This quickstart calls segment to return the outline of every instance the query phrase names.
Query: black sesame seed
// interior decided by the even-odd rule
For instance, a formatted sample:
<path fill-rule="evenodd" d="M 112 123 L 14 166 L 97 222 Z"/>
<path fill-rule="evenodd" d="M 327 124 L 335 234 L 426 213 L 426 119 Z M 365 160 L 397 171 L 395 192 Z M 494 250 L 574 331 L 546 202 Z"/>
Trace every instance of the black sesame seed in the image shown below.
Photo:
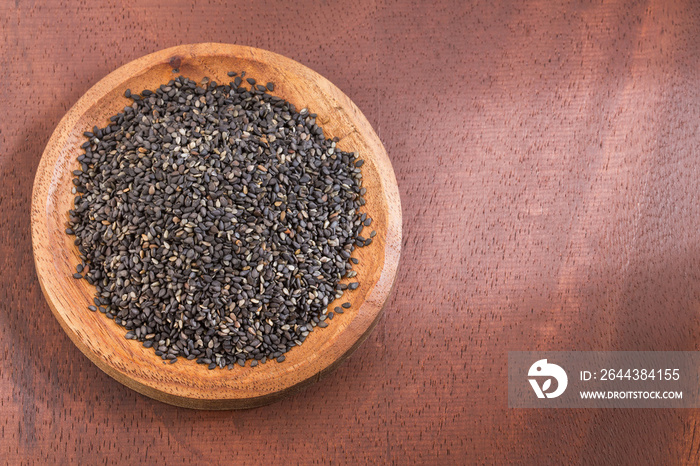
<path fill-rule="evenodd" d="M 266 363 L 269 358 L 284 362 L 286 352 L 303 342 L 315 327 L 326 328 L 335 315 L 350 307 L 348 302 L 326 314 L 328 305 L 347 289 L 356 289 L 360 283 L 340 284 L 340 277 L 354 277 L 352 251 L 372 240 L 359 236 L 370 218 L 359 210 L 364 203 L 361 164 L 354 153 L 341 152 L 316 123 L 317 115 L 266 92 L 275 90 L 274 84 L 258 85 L 252 77 L 245 80 L 251 87 L 241 87 L 245 73 L 228 73 L 234 87 L 203 79 L 199 85 L 181 75 L 153 90 L 124 94 L 134 102 L 104 127 L 85 132 L 84 153 L 79 154 L 80 170 L 73 171 L 74 201 L 66 234 L 72 234 L 81 261 L 74 278 L 85 278 L 97 288 L 91 312 L 97 310 L 127 329 L 126 338 L 139 341 L 167 363 L 182 357 L 213 369 Z"/>

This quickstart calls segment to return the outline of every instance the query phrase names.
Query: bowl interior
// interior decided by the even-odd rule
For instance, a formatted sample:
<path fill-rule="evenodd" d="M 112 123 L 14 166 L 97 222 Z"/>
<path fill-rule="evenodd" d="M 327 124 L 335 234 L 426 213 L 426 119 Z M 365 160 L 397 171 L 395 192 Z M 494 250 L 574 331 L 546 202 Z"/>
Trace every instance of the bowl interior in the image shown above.
<path fill-rule="evenodd" d="M 386 157 L 381 144 L 359 111 L 346 96 L 325 79 L 295 62 L 267 52 L 229 46 L 225 49 L 210 47 L 165 51 L 137 60 L 109 75 L 89 91 L 64 118 L 49 142 L 36 180 L 35 193 L 43 193 L 40 212 L 33 212 L 35 258 L 42 285 L 52 309 L 70 336 L 86 355 L 112 376 L 143 393 L 153 395 L 153 390 L 169 396 L 215 400 L 255 398 L 297 385 L 328 369 L 345 354 L 352 350 L 371 329 L 376 320 L 393 281 L 395 270 L 380 284 L 381 292 L 373 293 L 384 272 L 386 243 L 391 197 L 387 193 L 381 165 Z M 79 261 L 77 248 L 72 237 L 65 234 L 69 209 L 73 208 L 72 171 L 80 167 L 76 158 L 84 151 L 79 147 L 86 140 L 82 134 L 96 125 L 100 127 L 132 101 L 123 96 L 127 88 L 134 92 L 156 88 L 180 75 L 199 82 L 205 77 L 222 84 L 232 81 L 227 71 L 244 71 L 260 83 L 274 82 L 274 94 L 318 115 L 317 121 L 328 137 L 339 137 L 338 147 L 345 151 L 358 151 L 365 162 L 362 168 L 363 186 L 367 188 L 366 204 L 362 210 L 374 219 L 367 231 L 376 230 L 377 234 L 371 246 L 356 249 L 352 256 L 360 259 L 355 268 L 360 287 L 329 305 L 331 309 L 348 300 L 352 307 L 334 318 L 325 329 L 318 328 L 310 334 L 304 344 L 289 351 L 284 363 L 269 362 L 254 368 L 236 366 L 231 370 L 208 370 L 206 366 L 180 358 L 176 364 L 167 364 L 139 342 L 125 339 L 126 330 L 101 314 L 88 311 L 96 289 L 84 281 L 71 278 Z M 44 224 L 40 235 L 34 227 L 35 221 Z"/>

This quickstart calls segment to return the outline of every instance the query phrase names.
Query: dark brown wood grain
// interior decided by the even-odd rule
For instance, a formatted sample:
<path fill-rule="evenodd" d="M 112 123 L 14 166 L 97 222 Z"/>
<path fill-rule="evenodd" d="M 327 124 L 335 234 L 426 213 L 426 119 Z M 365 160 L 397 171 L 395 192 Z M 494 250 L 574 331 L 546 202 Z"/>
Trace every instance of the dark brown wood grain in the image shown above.
<path fill-rule="evenodd" d="M 0 267 L 0 458 L 9 463 L 87 462 L 105 464 L 142 461 L 201 462 L 270 462 L 281 459 L 301 463 L 504 463 L 697 463 L 700 459 L 698 410 L 508 410 L 505 364 L 508 350 L 700 350 L 700 77 L 700 3 L 689 0 L 614 1 L 410 2 L 359 0 L 344 8 L 332 2 L 139 2 L 38 2 L 18 0 L 0 3 Z M 157 403 L 115 382 L 86 359 L 62 331 L 45 302 L 33 269 L 29 225 L 32 181 L 42 151 L 59 120 L 87 89 L 115 68 L 149 52 L 178 44 L 210 41 L 251 45 L 285 55 L 319 72 L 346 93 L 366 115 L 385 146 L 396 173 L 403 206 L 403 249 L 396 287 L 375 332 L 338 370 L 313 386 L 273 405 L 241 412 L 199 412 Z"/>

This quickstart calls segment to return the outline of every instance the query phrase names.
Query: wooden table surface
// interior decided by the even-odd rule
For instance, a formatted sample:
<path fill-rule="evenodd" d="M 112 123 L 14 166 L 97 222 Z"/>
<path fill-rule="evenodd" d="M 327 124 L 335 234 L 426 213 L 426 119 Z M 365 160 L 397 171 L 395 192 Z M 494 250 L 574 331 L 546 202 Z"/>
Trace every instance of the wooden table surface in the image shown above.
<path fill-rule="evenodd" d="M 411 2 L 356 0 L 344 7 L 327 1 L 249 2 L 159 0 L 155 2 L 2 0 L 0 10 L 0 342 L 0 459 L 9 463 L 70 462 L 101 464 L 138 461 L 200 464 L 225 462 L 358 463 L 573 462 L 619 463 L 700 461 L 698 410 L 515 410 L 507 408 L 507 352 L 511 350 L 699 350 L 700 342 L 700 3 L 695 1 L 495 1 Z M 268 407 L 238 412 L 201 412 L 173 407 L 145 398 L 112 380 L 84 357 L 61 330 L 43 298 L 33 267 L 29 219 L 32 182 L 43 148 L 61 117 L 87 89 L 115 68 L 142 55 L 179 43 L 228 42 L 264 48 L 291 57 L 325 75 L 353 99 L 377 130 L 394 165 L 402 197 L 405 237 L 397 284 L 376 331 L 342 367 L 312 387 Z"/>

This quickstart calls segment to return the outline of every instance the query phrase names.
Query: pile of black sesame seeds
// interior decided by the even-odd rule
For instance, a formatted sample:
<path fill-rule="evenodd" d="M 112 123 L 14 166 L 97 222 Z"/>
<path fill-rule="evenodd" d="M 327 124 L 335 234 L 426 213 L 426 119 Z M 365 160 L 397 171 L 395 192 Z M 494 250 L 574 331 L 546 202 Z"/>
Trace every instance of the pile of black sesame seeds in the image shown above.
<path fill-rule="evenodd" d="M 174 362 L 181 356 L 208 365 L 209 369 L 264 363 L 272 358 L 282 363 L 285 353 L 305 340 L 317 325 L 322 328 L 351 305 L 347 302 L 329 312 L 329 304 L 360 283 L 340 284 L 342 278 L 355 277 L 353 249 L 371 244 L 374 231 L 364 239 L 362 231 L 372 220 L 359 210 L 365 204 L 359 155 L 340 151 L 316 123 L 316 115 L 271 94 L 274 84 L 259 85 L 252 79 L 229 72 L 234 81 L 222 86 L 205 78 L 199 85 L 181 76 L 155 90 L 124 94 L 134 102 L 112 118 L 109 125 L 85 133 L 84 153 L 77 157 L 82 169 L 74 171 L 74 208 L 69 213 L 68 234 L 75 235 L 81 261 L 74 278 L 84 278 L 97 289 L 91 312 L 99 311 L 127 329 L 126 338 L 141 341 L 165 361 Z"/>

